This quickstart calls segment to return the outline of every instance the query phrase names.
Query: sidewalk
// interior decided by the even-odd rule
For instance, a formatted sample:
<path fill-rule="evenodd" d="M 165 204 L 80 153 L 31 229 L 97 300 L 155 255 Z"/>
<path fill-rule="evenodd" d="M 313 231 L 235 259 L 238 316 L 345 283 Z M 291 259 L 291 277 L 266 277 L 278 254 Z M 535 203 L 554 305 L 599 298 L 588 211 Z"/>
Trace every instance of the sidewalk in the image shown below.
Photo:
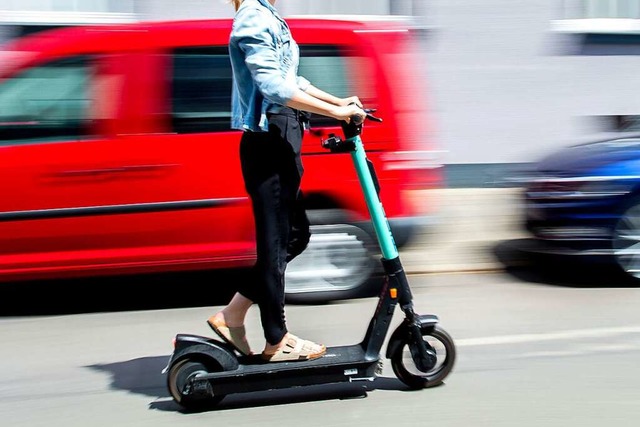
<path fill-rule="evenodd" d="M 487 271 L 503 269 L 503 265 L 495 258 L 494 249 L 498 242 L 528 236 L 522 228 L 522 205 L 520 197 L 521 188 L 462 188 L 454 189 L 431 190 L 423 196 L 428 198 L 438 206 L 436 216 L 437 224 L 421 232 L 405 247 L 400 252 L 401 259 L 406 272 L 414 274 L 466 271 Z"/>

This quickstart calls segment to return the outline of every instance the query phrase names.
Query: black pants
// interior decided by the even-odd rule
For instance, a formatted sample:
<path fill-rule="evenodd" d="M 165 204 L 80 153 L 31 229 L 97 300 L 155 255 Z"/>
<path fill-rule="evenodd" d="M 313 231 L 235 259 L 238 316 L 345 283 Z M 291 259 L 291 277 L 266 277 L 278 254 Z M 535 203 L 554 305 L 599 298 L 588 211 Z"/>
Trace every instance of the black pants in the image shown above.
<path fill-rule="evenodd" d="M 259 305 L 261 319 L 266 341 L 273 345 L 279 343 L 287 332 L 284 308 L 284 277 L 287 263 L 298 255 L 306 248 L 310 238 L 309 223 L 302 200 L 300 186 L 303 170 L 300 153 L 303 133 L 303 127 L 300 115 L 292 109 L 287 109 L 281 113 L 269 115 L 269 132 L 244 132 L 240 146 L 240 156 L 243 175 L 246 189 L 252 201 L 255 222 L 257 258 L 250 281 L 240 285 L 239 292 L 244 296 Z"/>

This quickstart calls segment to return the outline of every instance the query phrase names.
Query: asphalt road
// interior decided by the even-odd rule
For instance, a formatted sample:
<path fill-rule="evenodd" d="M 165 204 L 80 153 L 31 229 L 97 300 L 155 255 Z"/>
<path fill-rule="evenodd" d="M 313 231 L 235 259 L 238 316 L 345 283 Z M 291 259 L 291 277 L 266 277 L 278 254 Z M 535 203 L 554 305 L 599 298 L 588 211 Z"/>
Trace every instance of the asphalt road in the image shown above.
<path fill-rule="evenodd" d="M 640 294 L 635 287 L 612 284 L 606 275 L 591 274 L 556 276 L 520 266 L 503 272 L 486 273 L 410 275 L 418 312 L 438 314 L 443 327 L 455 338 L 458 349 L 457 365 L 442 387 L 410 392 L 395 378 L 387 362 L 382 376 L 367 390 L 355 385 L 314 387 L 227 397 L 216 410 L 199 413 L 184 413 L 169 397 L 161 371 L 169 356 L 173 336 L 180 332 L 209 334 L 205 320 L 221 302 L 209 291 L 216 284 L 188 281 L 171 283 L 125 284 L 118 288 L 84 290 L 74 288 L 58 290 L 58 309 L 52 306 L 52 290 L 48 294 L 32 289 L 2 295 L 4 301 L 13 297 L 14 313 L 0 318 L 0 418 L 4 426 L 49 427 L 258 425 L 262 426 L 421 425 L 456 426 L 636 426 L 640 416 L 640 311 Z M 361 339 L 376 299 L 361 299 L 316 306 L 288 306 L 288 319 L 292 332 L 332 345 L 351 344 Z M 255 350 L 260 350 L 262 343 L 257 310 L 252 311 L 248 320 L 249 339 Z M 139 284 L 143 297 L 134 296 L 131 288 Z M 81 301 L 66 298 L 74 293 Z"/>

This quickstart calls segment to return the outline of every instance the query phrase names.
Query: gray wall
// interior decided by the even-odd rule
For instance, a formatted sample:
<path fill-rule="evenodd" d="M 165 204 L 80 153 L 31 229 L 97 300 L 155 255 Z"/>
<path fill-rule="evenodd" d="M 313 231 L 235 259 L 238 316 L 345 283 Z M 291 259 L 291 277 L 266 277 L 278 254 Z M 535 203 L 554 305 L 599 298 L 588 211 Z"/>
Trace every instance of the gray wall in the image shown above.
<path fill-rule="evenodd" d="M 417 0 L 282 0 L 278 0 L 275 5 L 282 15 L 314 14 L 373 14 L 377 15 L 393 13 L 397 14 L 401 11 L 405 13 L 411 13 L 411 3 Z M 224 0 L 136 0 L 136 6 L 139 12 L 148 18 L 155 19 L 205 17 L 203 16 L 229 17 L 233 15 L 233 7 Z M 390 3 L 396 6 L 390 6 Z M 394 8 L 395 12 L 390 9 Z"/>
<path fill-rule="evenodd" d="M 142 19 L 185 19 L 198 18 L 221 17 L 233 17 L 233 7 L 224 0 L 136 0 L 136 9 Z"/>
<path fill-rule="evenodd" d="M 431 91 L 429 95 L 436 118 L 437 138 L 446 152 L 444 163 L 481 163 L 526 162 L 534 160 L 550 151 L 601 131 L 601 121 L 594 117 L 615 114 L 640 114 L 640 55 L 576 55 L 581 40 L 551 32 L 551 21 L 562 16 L 557 0 L 430 0 L 431 20 L 435 29 L 425 45 Z"/>
<path fill-rule="evenodd" d="M 336 14 L 372 14 L 376 15 L 383 14 L 389 14 L 391 8 L 389 4 L 400 0 L 354 0 L 350 1 L 344 0 L 325 0 L 321 1 L 313 0 L 280 0 L 275 4 L 279 11 L 284 15 L 311 14 L 325 14 L 329 13 Z M 401 0 L 400 3 L 405 3 Z"/>

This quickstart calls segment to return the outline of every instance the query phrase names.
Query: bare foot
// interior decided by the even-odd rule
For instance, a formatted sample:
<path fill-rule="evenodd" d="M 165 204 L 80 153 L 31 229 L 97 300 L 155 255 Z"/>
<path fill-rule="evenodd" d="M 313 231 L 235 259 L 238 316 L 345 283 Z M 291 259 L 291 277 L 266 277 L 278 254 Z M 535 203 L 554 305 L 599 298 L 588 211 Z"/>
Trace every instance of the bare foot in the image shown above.
<path fill-rule="evenodd" d="M 252 354 L 246 335 L 244 325 L 236 326 L 232 326 L 227 323 L 225 317 L 222 313 L 218 313 L 215 315 L 210 317 L 207 322 L 217 335 L 232 346 L 238 351 L 244 355 L 248 355 Z"/>
<path fill-rule="evenodd" d="M 210 319 L 215 319 L 216 322 L 224 324 L 230 327 L 240 327 L 244 325 L 244 316 L 234 316 L 233 313 L 225 313 L 225 309 L 213 315 Z"/>

